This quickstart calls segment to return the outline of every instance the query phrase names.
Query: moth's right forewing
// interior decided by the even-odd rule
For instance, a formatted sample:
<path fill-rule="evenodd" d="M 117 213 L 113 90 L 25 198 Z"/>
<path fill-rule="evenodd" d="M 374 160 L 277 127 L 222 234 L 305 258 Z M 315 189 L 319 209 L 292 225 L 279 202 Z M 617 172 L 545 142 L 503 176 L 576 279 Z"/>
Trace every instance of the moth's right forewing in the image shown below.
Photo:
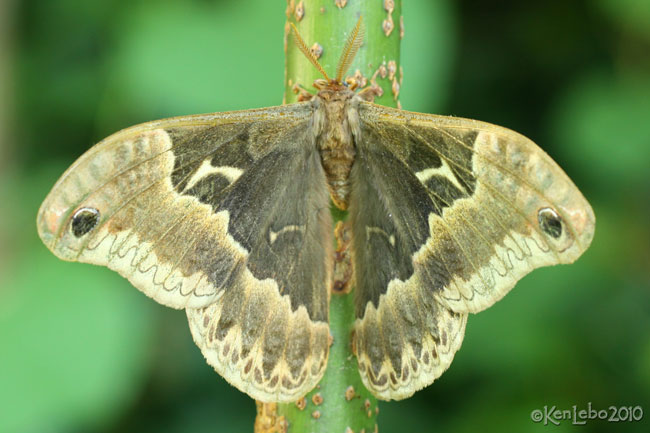
<path fill-rule="evenodd" d="M 502 127 L 468 119 L 413 113 L 362 103 L 360 107 L 362 122 L 373 131 L 388 160 L 408 174 L 413 189 L 419 190 L 416 216 L 405 215 L 405 219 L 413 219 L 410 225 L 414 241 L 425 239 L 412 261 L 434 284 L 436 297 L 455 312 L 479 312 L 498 300 L 524 275 L 541 266 L 574 262 L 590 244 L 594 234 L 595 217 L 589 204 L 578 189 L 558 165 L 539 147 L 522 135 Z M 397 200 L 397 188 L 387 185 L 384 200 L 388 203 Z M 419 227 L 426 227 L 428 232 L 420 233 Z M 399 179 L 399 183 L 408 184 L 407 180 Z"/>

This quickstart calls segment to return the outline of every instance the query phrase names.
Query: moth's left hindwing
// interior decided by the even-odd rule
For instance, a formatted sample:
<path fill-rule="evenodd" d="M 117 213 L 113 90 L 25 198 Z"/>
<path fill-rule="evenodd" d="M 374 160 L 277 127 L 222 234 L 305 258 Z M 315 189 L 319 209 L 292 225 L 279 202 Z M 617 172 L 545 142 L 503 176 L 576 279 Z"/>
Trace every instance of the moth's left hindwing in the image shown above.
<path fill-rule="evenodd" d="M 380 399 L 402 399 L 434 381 L 449 365 L 462 341 L 467 314 L 481 311 L 503 297 L 521 277 L 537 267 L 574 261 L 589 245 L 593 236 L 595 219 L 590 206 L 575 186 L 556 164 L 530 140 L 507 129 L 471 120 L 406 112 L 360 102 L 358 125 L 353 125 L 357 153 L 351 176 L 350 211 L 354 268 L 356 277 L 356 318 L 354 340 L 361 376 L 366 386 Z"/>
<path fill-rule="evenodd" d="M 331 272 L 331 228 L 326 181 L 309 123 L 313 107 L 309 103 L 255 110 L 176 118 L 144 124 L 114 134 L 85 153 L 59 180 L 39 210 L 38 231 L 45 244 L 60 258 L 108 266 L 127 278 L 136 287 L 164 305 L 186 309 L 192 334 L 210 364 L 234 386 L 261 401 L 294 401 L 312 388 L 324 373 L 328 354 L 328 284 Z"/>

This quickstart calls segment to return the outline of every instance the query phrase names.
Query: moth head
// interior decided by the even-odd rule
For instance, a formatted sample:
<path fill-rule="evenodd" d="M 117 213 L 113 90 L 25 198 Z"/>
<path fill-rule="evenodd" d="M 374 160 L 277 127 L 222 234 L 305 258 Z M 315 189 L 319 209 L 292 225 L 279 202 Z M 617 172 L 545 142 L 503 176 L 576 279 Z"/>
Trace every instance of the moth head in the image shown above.
<path fill-rule="evenodd" d="M 307 58 L 320 72 L 325 77 L 314 81 L 314 87 L 319 90 L 339 91 L 348 89 L 348 84 L 343 80 L 343 76 L 349 68 L 363 42 L 365 31 L 361 16 L 358 21 L 348 37 L 345 44 L 336 69 L 336 76 L 333 80 L 328 76 L 324 69 L 300 35 L 295 25 L 291 23 L 294 40 L 299 49 Z"/>

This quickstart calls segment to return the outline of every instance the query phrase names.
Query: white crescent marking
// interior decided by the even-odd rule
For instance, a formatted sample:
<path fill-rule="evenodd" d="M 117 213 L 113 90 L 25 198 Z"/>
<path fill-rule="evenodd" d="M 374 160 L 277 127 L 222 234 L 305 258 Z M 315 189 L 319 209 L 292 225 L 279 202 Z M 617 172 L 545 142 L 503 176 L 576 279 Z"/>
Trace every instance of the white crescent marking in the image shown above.
<path fill-rule="evenodd" d="M 460 184 L 444 158 L 440 158 L 441 162 L 441 166 L 436 168 L 427 168 L 423 170 L 416 173 L 416 177 L 424 184 L 427 180 L 436 175 L 440 175 L 444 177 L 450 181 L 455 186 L 461 191 L 467 193 L 466 189 Z"/>
<path fill-rule="evenodd" d="M 231 184 L 239 178 L 244 171 L 236 167 L 224 166 L 215 167 L 206 159 L 188 181 L 183 191 L 183 193 L 190 189 L 203 178 L 212 174 L 219 174 L 228 179 Z"/>

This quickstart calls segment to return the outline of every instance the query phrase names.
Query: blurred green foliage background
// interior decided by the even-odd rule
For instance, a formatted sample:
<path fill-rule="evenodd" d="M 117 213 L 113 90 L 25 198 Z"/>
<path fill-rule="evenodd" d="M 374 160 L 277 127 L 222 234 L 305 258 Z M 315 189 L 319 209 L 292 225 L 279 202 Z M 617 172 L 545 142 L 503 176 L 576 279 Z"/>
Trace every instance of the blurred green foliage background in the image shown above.
<path fill-rule="evenodd" d="M 139 122 L 176 115 L 277 105 L 282 101 L 284 1 L 93 0 L 19 1 L 0 1 L 0 432 L 251 432 L 256 409 L 250 399 L 231 387 L 206 364 L 191 339 L 184 313 L 160 307 L 108 269 L 58 261 L 39 241 L 34 224 L 38 206 L 60 174 L 87 148 L 112 132 Z M 469 318 L 465 340 L 449 371 L 431 386 L 405 401 L 381 404 L 380 431 L 410 430 L 427 432 L 520 431 L 574 431 L 569 421 L 558 427 L 532 423 L 530 411 L 556 405 L 559 409 L 641 405 L 646 412 L 643 422 L 610 424 L 591 420 L 580 431 L 650 431 L 650 2 L 645 0 L 499 1 L 408 0 L 404 2 L 403 83 L 401 101 L 405 109 L 475 118 L 510 127 L 534 139 L 567 171 L 593 205 L 598 221 L 593 247 L 574 265 L 541 269 L 524 278 L 506 298 L 487 311 Z"/>

